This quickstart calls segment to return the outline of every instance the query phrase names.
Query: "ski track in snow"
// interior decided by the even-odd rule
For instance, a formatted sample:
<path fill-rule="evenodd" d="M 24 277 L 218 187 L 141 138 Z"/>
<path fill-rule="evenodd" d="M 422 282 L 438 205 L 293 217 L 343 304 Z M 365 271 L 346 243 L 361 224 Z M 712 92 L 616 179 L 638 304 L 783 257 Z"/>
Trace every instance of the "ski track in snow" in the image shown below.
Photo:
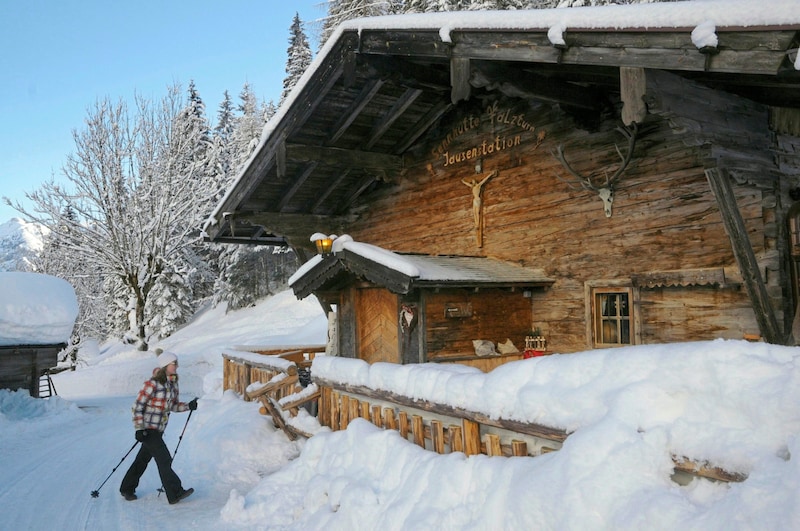
<path fill-rule="evenodd" d="M 192 476 L 190 466 L 177 457 L 175 467 L 186 488 L 195 486 L 195 494 L 176 505 L 169 505 L 164 494 L 159 495 L 160 481 L 155 464 L 152 460 L 137 489 L 138 500 L 130 502 L 123 499 L 118 490 L 123 476 L 138 451 L 138 445 L 99 490 L 99 498 L 91 498 L 91 492 L 97 490 L 135 442 L 130 419 L 130 396 L 76 401 L 84 413 L 54 416 L 50 421 L 22 425 L 16 434 L 0 438 L 0 454 L 17 456 L 0 473 L 0 509 L 3 529 L 28 530 L 57 529 L 66 531 L 112 529 L 123 531 L 155 529 L 168 522 L 170 529 L 183 529 L 197 531 L 231 528 L 220 522 L 220 510 L 228 500 L 229 490 L 222 488 L 214 490 L 212 485 L 200 485 Z M 170 452 L 174 451 L 180 431 L 179 426 L 170 424 L 165 438 Z M 85 440 L 87 449 L 103 448 L 102 454 L 75 451 Z M 175 527 L 176 515 L 183 524 Z M 107 442 L 98 446 L 97 439 Z"/>

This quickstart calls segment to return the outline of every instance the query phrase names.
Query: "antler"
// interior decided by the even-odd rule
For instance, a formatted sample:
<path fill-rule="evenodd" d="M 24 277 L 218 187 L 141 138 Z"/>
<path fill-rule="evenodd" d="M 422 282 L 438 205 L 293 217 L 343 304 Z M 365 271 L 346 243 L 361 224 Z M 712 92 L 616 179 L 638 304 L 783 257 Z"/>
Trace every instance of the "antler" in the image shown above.
<path fill-rule="evenodd" d="M 594 175 L 585 176 L 576 171 L 566 160 L 564 154 L 563 145 L 558 145 L 556 151 L 553 155 L 571 175 L 575 177 L 580 185 L 587 190 L 598 191 L 602 188 L 612 189 L 631 161 L 638 132 L 638 126 L 635 121 L 631 128 L 623 127 L 617 127 L 616 130 L 622 134 L 628 141 L 627 155 L 623 155 L 616 143 L 615 148 L 621 160 L 619 168 L 610 177 L 607 173 L 604 185 L 600 186 L 595 185 L 593 181 Z M 558 179 L 574 188 L 571 182 L 556 175 Z"/>
<path fill-rule="evenodd" d="M 622 162 L 614 174 L 610 176 L 606 173 L 605 185 L 599 186 L 594 184 L 592 175 L 586 176 L 582 175 L 572 168 L 566 160 L 564 154 L 562 145 L 557 146 L 556 151 L 553 155 L 562 165 L 568 172 L 576 178 L 578 183 L 585 189 L 597 192 L 604 205 L 604 209 L 606 217 L 611 217 L 615 184 L 630 163 L 635 146 L 638 129 L 638 125 L 634 122 L 631 129 L 624 127 L 617 127 L 617 130 L 628 139 L 628 149 L 627 154 L 623 156 L 618 146 L 614 146 Z M 568 181 L 556 175 L 557 178 L 574 189 L 575 187 Z"/>

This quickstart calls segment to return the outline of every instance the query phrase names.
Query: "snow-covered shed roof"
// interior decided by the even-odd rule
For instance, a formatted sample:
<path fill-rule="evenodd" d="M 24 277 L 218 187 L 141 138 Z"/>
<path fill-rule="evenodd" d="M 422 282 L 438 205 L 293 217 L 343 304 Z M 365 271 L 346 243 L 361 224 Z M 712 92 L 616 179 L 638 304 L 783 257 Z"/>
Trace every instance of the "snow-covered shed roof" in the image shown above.
<path fill-rule="evenodd" d="M 308 235 L 320 230 L 342 233 L 371 194 L 388 188 L 402 175 L 404 156 L 458 103 L 489 95 L 506 95 L 559 105 L 565 111 L 592 117 L 620 98 L 620 68 L 658 69 L 773 107 L 800 109 L 800 60 L 797 52 L 800 27 L 800 11 L 795 0 L 773 0 L 766 4 L 753 0 L 698 0 L 681 2 L 559 9 L 431 13 L 360 19 L 341 24 L 265 128 L 260 145 L 203 227 L 209 240 L 246 243 L 273 243 L 284 239 L 296 248 L 309 248 Z"/>
<path fill-rule="evenodd" d="M 78 313 L 78 303 L 73 287 L 65 280 L 48 275 L 23 272 L 0 272 L 0 346 L 31 345 L 54 345 L 68 342 L 72 333 Z"/>
<path fill-rule="evenodd" d="M 405 294 L 416 288 L 466 287 L 475 288 L 523 288 L 544 287 L 554 283 L 541 270 L 528 268 L 500 260 L 485 257 L 463 256 L 439 256 L 397 253 L 369 244 L 354 241 L 348 236 L 342 236 L 335 241 L 334 252 L 327 256 L 317 255 L 303 265 L 290 279 L 289 283 L 298 298 L 303 298 L 317 290 L 332 291 L 352 281 L 353 277 L 362 278 L 400 294 Z"/>

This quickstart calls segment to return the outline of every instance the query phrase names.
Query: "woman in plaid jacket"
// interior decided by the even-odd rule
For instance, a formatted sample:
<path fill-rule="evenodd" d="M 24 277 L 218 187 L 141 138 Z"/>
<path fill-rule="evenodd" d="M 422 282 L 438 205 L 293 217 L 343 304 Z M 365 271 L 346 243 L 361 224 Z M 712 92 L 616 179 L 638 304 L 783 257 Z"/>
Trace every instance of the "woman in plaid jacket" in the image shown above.
<path fill-rule="evenodd" d="M 125 499 L 130 501 L 138 499 L 135 490 L 151 459 L 155 459 L 164 490 L 170 504 L 176 503 L 193 493 L 193 489 L 183 489 L 179 476 L 171 469 L 172 458 L 163 440 L 163 433 L 168 423 L 170 412 L 183 412 L 197 408 L 197 398 L 187 403 L 179 402 L 179 393 L 177 369 L 177 356 L 170 352 L 162 352 L 157 359 L 158 366 L 150 380 L 146 381 L 138 394 L 132 409 L 136 440 L 141 442 L 141 448 L 121 483 L 120 492 Z"/>

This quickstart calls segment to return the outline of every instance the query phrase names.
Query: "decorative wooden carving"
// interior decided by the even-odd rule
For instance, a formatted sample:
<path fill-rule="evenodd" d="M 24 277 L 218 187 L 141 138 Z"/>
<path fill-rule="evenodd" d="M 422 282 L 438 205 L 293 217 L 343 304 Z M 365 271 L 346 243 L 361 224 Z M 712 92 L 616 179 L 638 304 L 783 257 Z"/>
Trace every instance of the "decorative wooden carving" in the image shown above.
<path fill-rule="evenodd" d="M 462 179 L 462 183 L 471 188 L 473 198 L 472 202 L 473 220 L 476 233 L 476 240 L 478 247 L 482 247 L 483 231 L 483 204 L 482 197 L 483 187 L 489 179 L 497 175 L 497 171 L 491 171 L 481 180 L 474 179 L 468 180 Z"/>

